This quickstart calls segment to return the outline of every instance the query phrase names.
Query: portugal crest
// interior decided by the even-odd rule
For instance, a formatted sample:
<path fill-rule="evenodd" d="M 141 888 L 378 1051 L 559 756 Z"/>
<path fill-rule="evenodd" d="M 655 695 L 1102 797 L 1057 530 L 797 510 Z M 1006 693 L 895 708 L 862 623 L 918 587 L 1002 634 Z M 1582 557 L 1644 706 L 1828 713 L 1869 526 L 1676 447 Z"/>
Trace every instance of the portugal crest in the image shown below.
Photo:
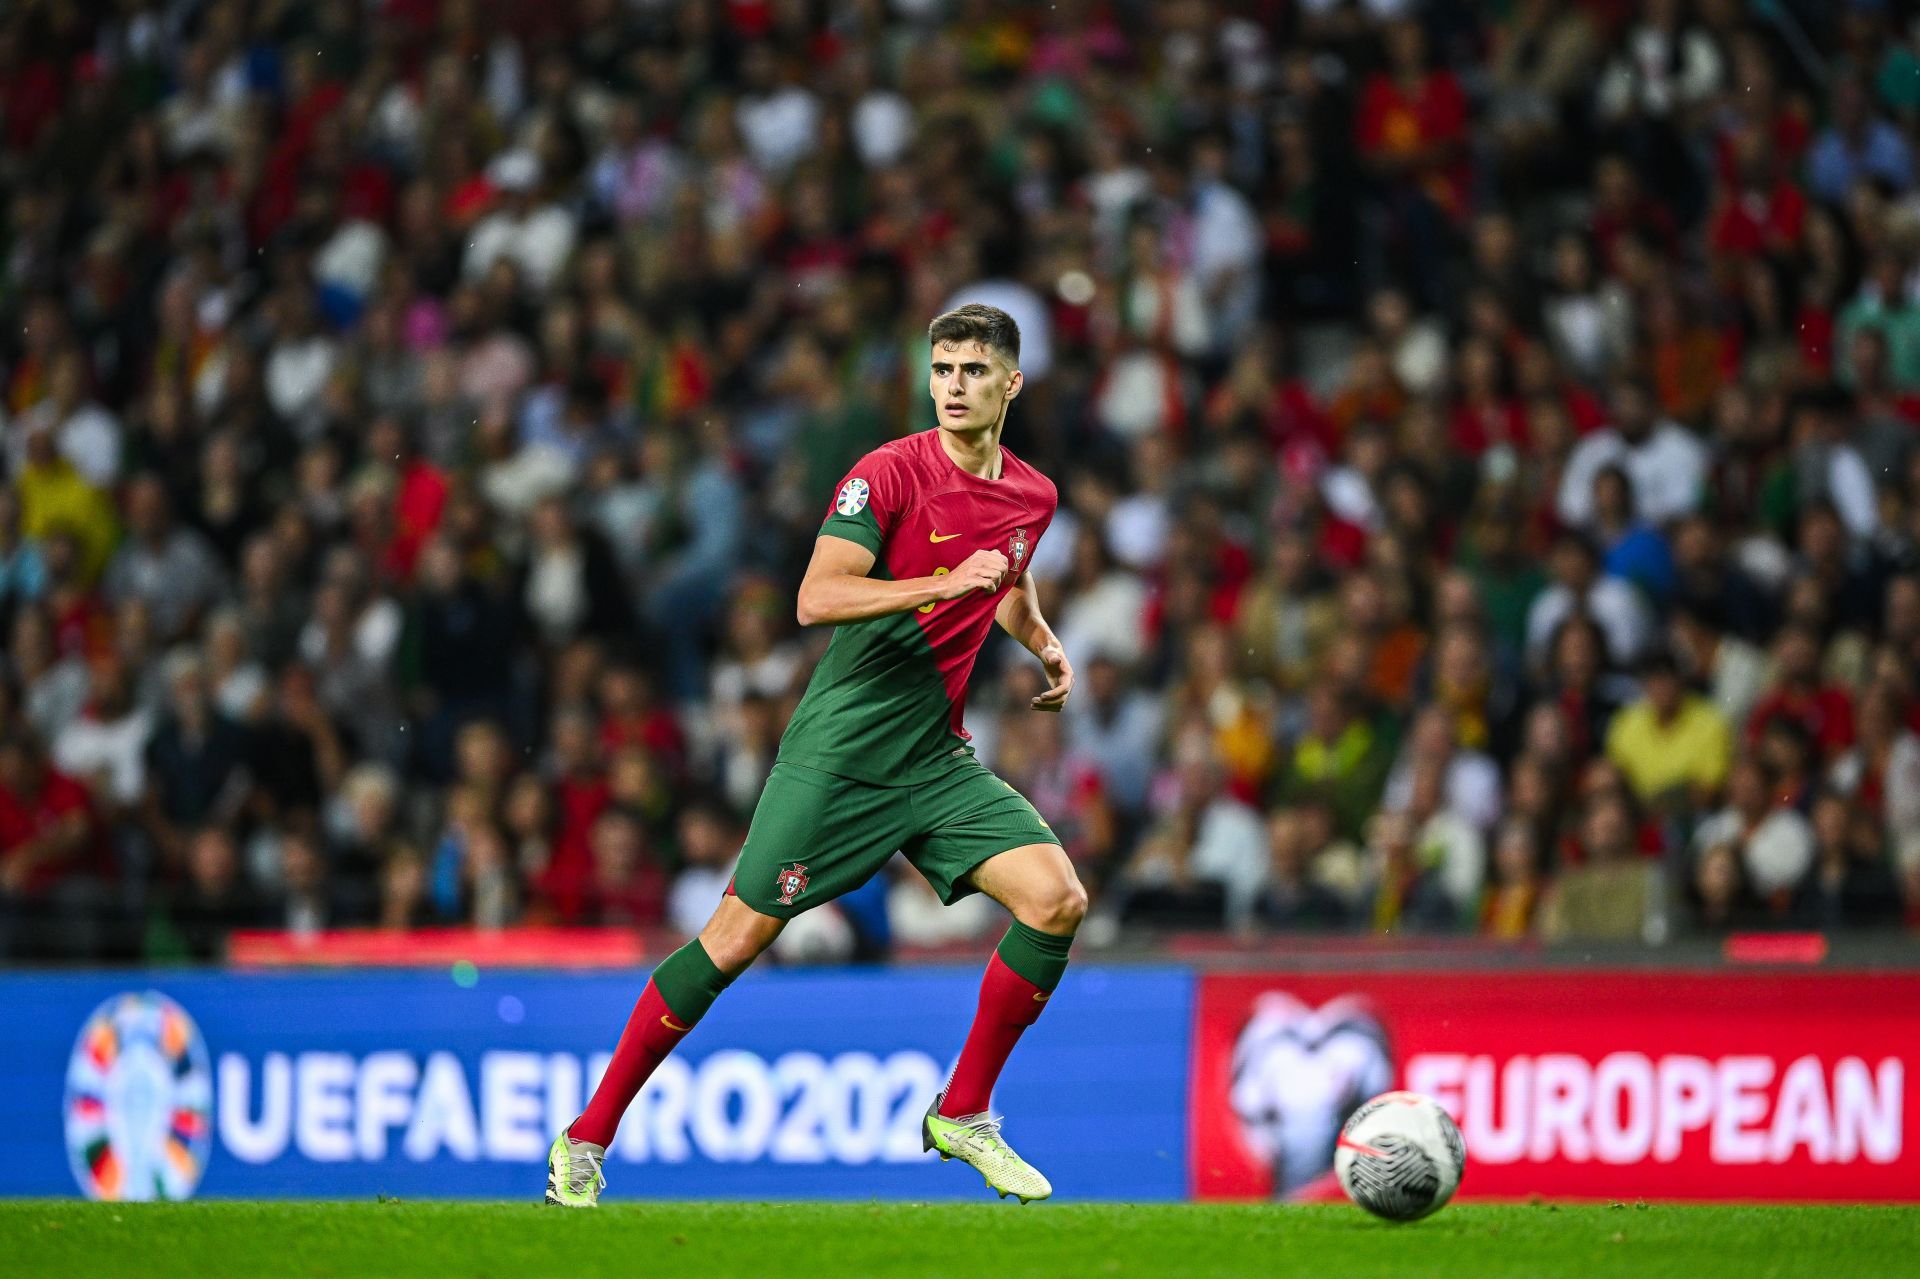
<path fill-rule="evenodd" d="M 1030 546 L 1027 531 L 1023 526 L 1014 530 L 1010 543 L 1010 551 L 1011 569 L 1016 576 L 1021 570 L 1024 558 Z"/>
<path fill-rule="evenodd" d="M 804 892 L 810 882 L 806 866 L 796 863 L 782 867 L 777 871 L 776 878 L 777 903 L 783 905 L 794 905 L 794 898 Z"/>

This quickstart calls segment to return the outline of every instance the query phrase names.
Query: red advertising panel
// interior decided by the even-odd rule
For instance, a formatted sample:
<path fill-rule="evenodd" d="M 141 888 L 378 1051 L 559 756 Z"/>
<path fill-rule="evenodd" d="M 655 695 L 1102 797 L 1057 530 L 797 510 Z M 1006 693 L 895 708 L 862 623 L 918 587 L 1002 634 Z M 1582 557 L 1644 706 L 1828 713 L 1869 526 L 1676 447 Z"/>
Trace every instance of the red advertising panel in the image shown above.
<path fill-rule="evenodd" d="M 1191 1189 L 1199 1198 L 1315 1198 L 1338 1192 L 1330 1176 L 1333 1142 L 1345 1115 L 1362 1100 L 1394 1086 L 1430 1094 L 1458 1120 L 1469 1152 L 1463 1196 L 1701 1199 L 1919 1201 L 1920 975 L 1449 972 L 1429 974 L 1208 975 L 1200 978 L 1191 1097 Z"/>

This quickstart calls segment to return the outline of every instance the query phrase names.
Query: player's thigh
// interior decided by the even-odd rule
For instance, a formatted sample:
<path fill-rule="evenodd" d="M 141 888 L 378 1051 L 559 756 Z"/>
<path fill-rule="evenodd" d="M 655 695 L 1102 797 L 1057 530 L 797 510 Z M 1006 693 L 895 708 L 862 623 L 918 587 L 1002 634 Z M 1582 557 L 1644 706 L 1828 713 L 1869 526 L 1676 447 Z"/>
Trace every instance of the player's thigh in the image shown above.
<path fill-rule="evenodd" d="M 1036 846 L 1053 848 L 1071 872 L 1056 835 L 1024 796 L 983 766 L 960 768 L 948 777 L 913 789 L 917 834 L 902 849 L 946 904 L 986 887 L 977 874 L 982 866 L 1012 851 Z"/>
<path fill-rule="evenodd" d="M 1002 904 L 1021 922 L 1045 932 L 1066 935 L 1076 932 L 1086 912 L 1089 898 L 1062 846 L 1052 843 L 1037 843 L 1014 848 L 990 858 L 973 870 L 971 878 L 978 889 Z"/>
<path fill-rule="evenodd" d="M 911 833 L 911 806 L 907 789 L 875 786 L 783 761 L 774 766 L 758 803 L 735 871 L 733 893 L 759 913 L 786 920 L 860 886 L 883 866 Z"/>

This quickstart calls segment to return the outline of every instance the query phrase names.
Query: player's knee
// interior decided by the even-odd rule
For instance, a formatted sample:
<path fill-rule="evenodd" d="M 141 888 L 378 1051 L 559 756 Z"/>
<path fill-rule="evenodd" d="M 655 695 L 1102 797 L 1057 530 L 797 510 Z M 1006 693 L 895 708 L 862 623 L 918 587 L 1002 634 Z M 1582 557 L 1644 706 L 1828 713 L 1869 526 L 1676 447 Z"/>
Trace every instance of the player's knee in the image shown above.
<path fill-rule="evenodd" d="M 751 933 L 734 932 L 713 938 L 703 938 L 702 943 L 715 967 L 730 977 L 735 976 L 749 967 L 772 942 L 773 933 L 763 939 Z"/>
<path fill-rule="evenodd" d="M 745 970 L 773 943 L 785 921 L 746 909 L 727 911 L 723 906 L 700 935 L 701 945 L 716 968 L 731 977 Z"/>
<path fill-rule="evenodd" d="M 1059 935 L 1070 935 L 1076 932 L 1088 909 L 1088 897 L 1085 890 L 1076 879 L 1069 879 L 1046 894 L 1040 903 L 1040 920 L 1034 925 L 1043 931 Z"/>

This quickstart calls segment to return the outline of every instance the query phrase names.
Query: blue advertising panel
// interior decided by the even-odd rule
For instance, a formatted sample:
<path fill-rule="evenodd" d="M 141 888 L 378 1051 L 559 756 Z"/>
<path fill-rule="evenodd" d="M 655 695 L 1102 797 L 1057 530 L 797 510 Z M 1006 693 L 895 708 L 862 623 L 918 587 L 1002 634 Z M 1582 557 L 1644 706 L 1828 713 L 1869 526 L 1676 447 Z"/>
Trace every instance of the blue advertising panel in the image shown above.
<path fill-rule="evenodd" d="M 313 975 L 140 972 L 0 979 L 0 1196 L 538 1198 L 550 1136 L 579 1110 L 644 982 L 643 973 L 365 972 Z M 976 1175 L 921 1152 L 918 1121 L 958 1050 L 977 998 L 977 969 L 756 971 L 736 984 L 634 1103 L 608 1161 L 609 1198 L 961 1198 L 984 1194 Z M 1184 1196 L 1193 976 L 1175 969 L 1072 968 L 1044 1018 L 1026 1032 L 995 1095 L 1021 1151 L 1049 1174 L 1063 1199 L 1172 1199 Z"/>

